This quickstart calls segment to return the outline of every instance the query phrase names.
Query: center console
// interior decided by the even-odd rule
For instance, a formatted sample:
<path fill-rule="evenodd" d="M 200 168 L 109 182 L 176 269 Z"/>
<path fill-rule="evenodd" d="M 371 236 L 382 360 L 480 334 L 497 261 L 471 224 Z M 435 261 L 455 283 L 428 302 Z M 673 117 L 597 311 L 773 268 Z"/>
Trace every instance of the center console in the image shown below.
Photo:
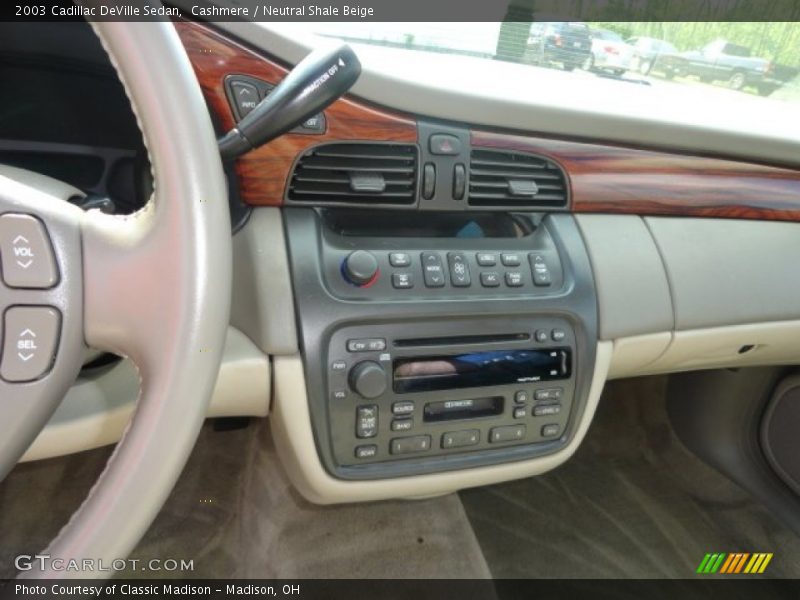
<path fill-rule="evenodd" d="M 395 212 L 290 207 L 283 209 L 314 440 L 322 465 L 331 476 L 344 480 L 374 480 L 475 467 L 530 459 L 555 452 L 569 443 L 584 412 L 594 365 L 597 335 L 597 307 L 590 264 L 575 222 L 569 214 L 489 213 L 420 215 Z"/>

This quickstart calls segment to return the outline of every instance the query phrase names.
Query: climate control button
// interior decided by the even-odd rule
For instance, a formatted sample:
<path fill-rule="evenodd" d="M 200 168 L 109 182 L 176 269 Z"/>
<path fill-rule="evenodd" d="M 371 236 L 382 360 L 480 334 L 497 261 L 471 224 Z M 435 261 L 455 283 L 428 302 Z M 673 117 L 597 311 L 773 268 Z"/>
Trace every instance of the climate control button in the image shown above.
<path fill-rule="evenodd" d="M 372 253 L 364 250 L 356 250 L 348 255 L 344 260 L 342 266 L 342 273 L 346 280 L 359 287 L 367 287 L 371 285 L 376 281 L 379 274 L 379 268 L 378 261 Z"/>

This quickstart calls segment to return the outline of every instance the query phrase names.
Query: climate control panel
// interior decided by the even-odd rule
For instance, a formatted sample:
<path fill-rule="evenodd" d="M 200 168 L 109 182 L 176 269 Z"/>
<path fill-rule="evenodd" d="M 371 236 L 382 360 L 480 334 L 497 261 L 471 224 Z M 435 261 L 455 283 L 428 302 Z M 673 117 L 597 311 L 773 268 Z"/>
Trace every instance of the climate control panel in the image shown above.
<path fill-rule="evenodd" d="M 422 296 L 488 296 L 500 293 L 514 295 L 551 294 L 561 288 L 563 281 L 562 267 L 557 253 L 550 251 L 520 251 L 496 248 L 488 250 L 393 250 L 363 249 L 333 252 L 329 258 L 329 285 L 343 296 L 402 299 Z"/>

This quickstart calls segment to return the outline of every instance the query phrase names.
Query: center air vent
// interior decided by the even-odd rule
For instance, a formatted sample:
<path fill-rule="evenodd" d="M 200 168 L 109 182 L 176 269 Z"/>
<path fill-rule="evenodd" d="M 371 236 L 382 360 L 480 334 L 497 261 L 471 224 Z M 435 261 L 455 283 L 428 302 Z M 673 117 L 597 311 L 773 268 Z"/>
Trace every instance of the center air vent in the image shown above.
<path fill-rule="evenodd" d="M 416 198 L 417 166 L 417 146 L 408 144 L 354 143 L 338 143 L 319 146 L 309 150 L 297 161 L 287 193 L 288 200 L 298 202 L 349 204 L 393 205 L 413 205 Z"/>
<path fill-rule="evenodd" d="M 475 149 L 471 152 L 468 201 L 470 206 L 499 208 L 508 207 L 547 208 L 566 208 L 568 203 L 567 189 L 565 176 L 560 167 L 548 159 L 535 155 L 506 151 Z"/>

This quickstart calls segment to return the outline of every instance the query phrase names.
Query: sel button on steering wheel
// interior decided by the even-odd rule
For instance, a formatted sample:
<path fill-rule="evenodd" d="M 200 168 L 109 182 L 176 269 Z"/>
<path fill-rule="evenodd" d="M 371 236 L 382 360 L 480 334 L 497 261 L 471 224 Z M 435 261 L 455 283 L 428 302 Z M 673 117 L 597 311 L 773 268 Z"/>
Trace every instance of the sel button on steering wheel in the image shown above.
<path fill-rule="evenodd" d="M 17 306 L 7 310 L 5 314 L 5 340 L 0 368 L 0 375 L 5 380 L 11 382 L 22 382 L 36 380 L 48 372 L 52 363 L 59 335 L 60 323 L 60 313 L 52 307 L 26 307 Z"/>

